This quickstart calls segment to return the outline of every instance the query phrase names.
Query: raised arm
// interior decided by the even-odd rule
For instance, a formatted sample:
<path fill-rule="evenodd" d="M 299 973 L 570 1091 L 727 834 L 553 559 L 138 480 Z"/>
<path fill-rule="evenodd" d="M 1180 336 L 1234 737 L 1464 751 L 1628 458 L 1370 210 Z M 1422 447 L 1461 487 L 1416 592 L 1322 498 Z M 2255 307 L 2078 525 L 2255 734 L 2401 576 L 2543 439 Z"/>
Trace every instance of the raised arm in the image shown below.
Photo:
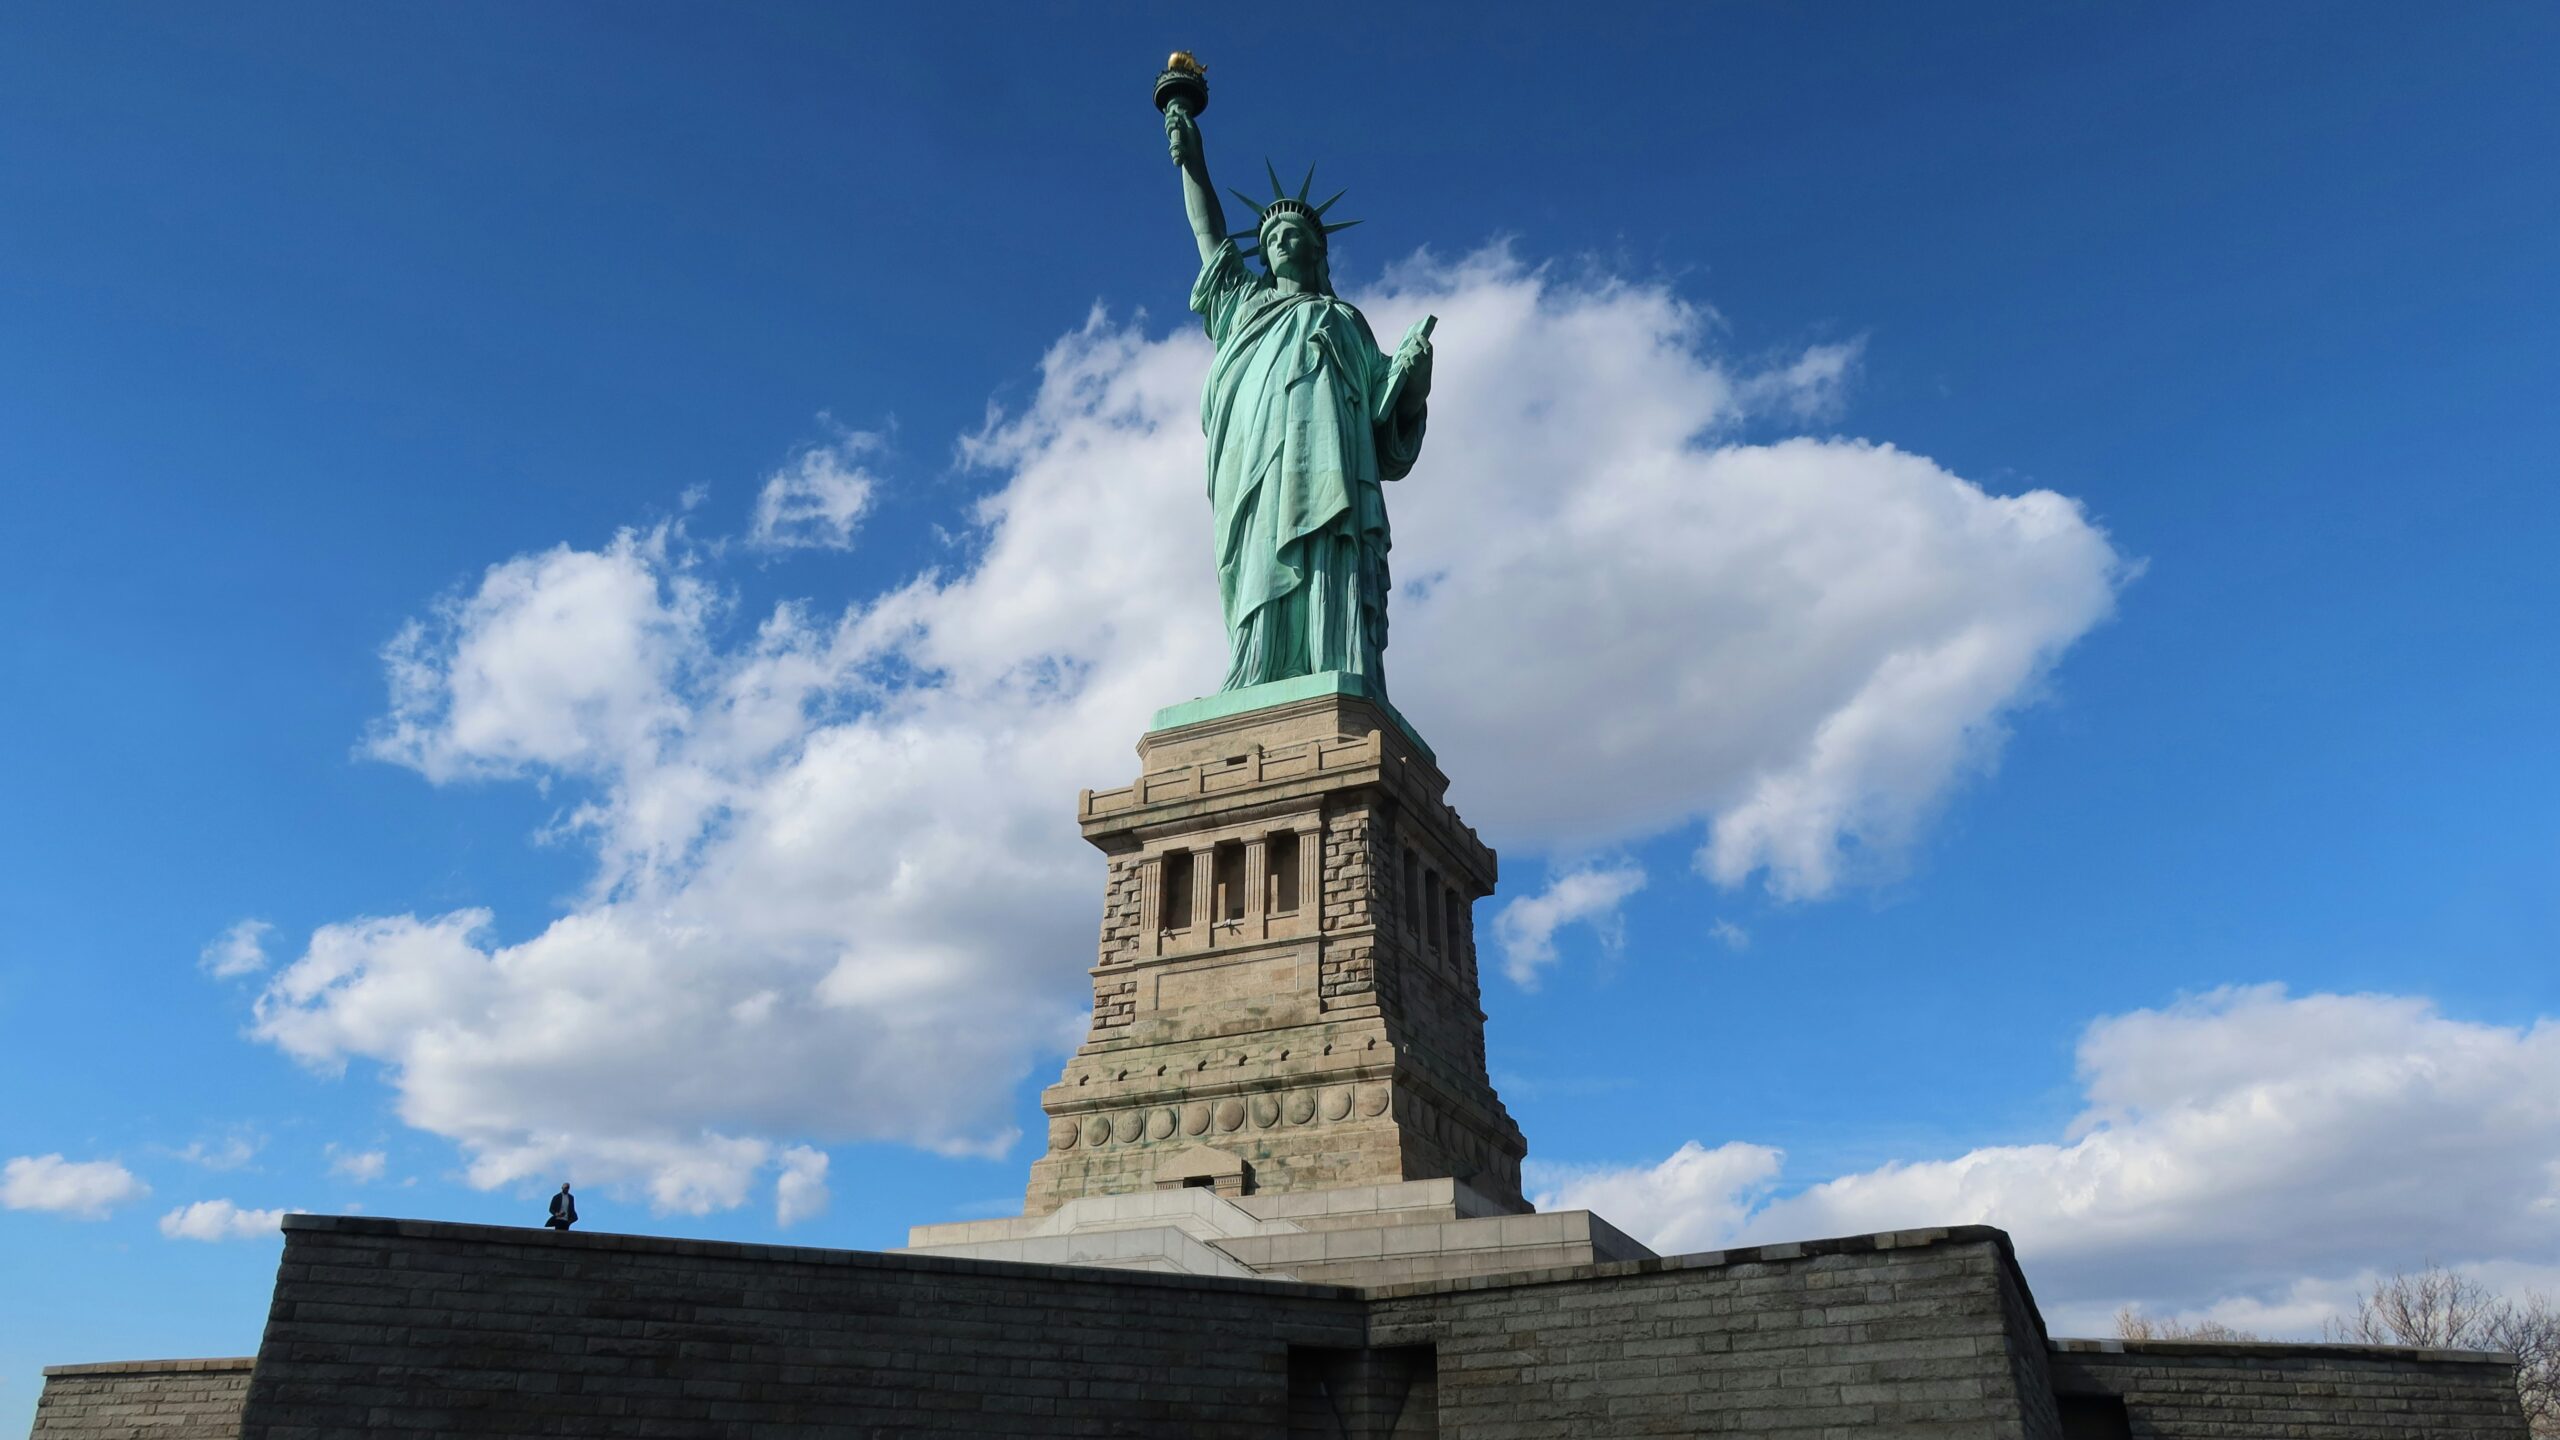
<path fill-rule="evenodd" d="M 1209 180 L 1200 131 L 1186 104 L 1177 98 L 1164 106 L 1164 120 L 1170 153 L 1182 174 L 1186 210 L 1202 261 L 1207 263 L 1225 240 L 1226 232 L 1223 209 Z"/>

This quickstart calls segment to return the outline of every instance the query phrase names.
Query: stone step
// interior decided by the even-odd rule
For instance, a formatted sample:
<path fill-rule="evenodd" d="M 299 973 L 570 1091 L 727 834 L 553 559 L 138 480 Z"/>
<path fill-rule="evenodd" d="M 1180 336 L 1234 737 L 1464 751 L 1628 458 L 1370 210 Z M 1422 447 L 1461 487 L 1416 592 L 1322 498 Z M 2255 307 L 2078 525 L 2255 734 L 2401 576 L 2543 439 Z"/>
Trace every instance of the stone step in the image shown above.
<path fill-rule="evenodd" d="M 1259 1218 L 1290 1222 L 1304 1230 L 1362 1229 L 1414 1224 L 1437 1224 L 1520 1213 L 1456 1180 L 1448 1178 L 1342 1187 L 1325 1190 L 1249 1195 L 1234 1202 Z"/>
<path fill-rule="evenodd" d="M 1465 1277 L 1653 1258 L 1652 1251 L 1586 1210 L 1443 1221 L 1436 1224 L 1402 1224 L 1225 1238 L 1212 1242 L 1216 1248 L 1264 1275 L 1285 1273 L 1302 1281 L 1370 1286 L 1438 1281 Z"/>
<path fill-rule="evenodd" d="M 1227 1276 L 1233 1278 L 1292 1278 L 1262 1271 L 1171 1225 L 1079 1232 L 910 1247 L 893 1253 L 933 1255 L 937 1257 L 1149 1271 L 1170 1274 Z"/>

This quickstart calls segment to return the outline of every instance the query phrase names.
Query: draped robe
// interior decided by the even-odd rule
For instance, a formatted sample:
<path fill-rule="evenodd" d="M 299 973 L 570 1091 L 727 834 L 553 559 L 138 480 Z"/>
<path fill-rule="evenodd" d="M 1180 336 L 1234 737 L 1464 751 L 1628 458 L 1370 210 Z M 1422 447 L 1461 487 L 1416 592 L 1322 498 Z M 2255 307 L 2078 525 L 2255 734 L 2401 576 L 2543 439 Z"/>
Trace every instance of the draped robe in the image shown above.
<path fill-rule="evenodd" d="M 1190 298 L 1217 350 L 1201 404 L 1220 591 L 1230 648 L 1230 666 L 1222 691 L 1324 671 L 1359 673 L 1382 689 L 1390 536 L 1380 482 L 1403 478 L 1418 457 L 1425 423 L 1420 407 L 1401 415 L 1390 386 L 1393 368 L 1358 309 L 1326 293 L 1282 293 L 1270 277 L 1248 268 L 1231 240 L 1205 261 Z"/>

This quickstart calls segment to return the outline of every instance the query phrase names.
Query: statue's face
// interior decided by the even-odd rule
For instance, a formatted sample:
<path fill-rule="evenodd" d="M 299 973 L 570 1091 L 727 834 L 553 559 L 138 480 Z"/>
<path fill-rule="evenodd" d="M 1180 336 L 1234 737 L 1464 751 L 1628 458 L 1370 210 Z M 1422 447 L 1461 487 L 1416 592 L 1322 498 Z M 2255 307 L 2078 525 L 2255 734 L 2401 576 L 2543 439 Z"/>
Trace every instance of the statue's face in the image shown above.
<path fill-rule="evenodd" d="M 1317 282 L 1322 242 L 1321 235 L 1306 221 L 1290 215 L 1270 224 L 1262 235 L 1263 253 L 1271 274 L 1311 286 Z"/>

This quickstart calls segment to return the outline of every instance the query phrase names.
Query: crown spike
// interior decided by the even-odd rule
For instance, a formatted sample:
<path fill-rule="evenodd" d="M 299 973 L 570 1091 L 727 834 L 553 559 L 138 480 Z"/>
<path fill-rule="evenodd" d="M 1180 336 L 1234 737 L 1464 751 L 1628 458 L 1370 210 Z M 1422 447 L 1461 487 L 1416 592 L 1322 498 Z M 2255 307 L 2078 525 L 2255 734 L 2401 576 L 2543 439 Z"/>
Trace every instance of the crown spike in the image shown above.
<path fill-rule="evenodd" d="M 1295 198 L 1302 203 L 1306 201 L 1311 187 L 1315 166 L 1311 163 L 1306 175 L 1296 193 Z"/>
<path fill-rule="evenodd" d="M 1323 229 L 1326 234 L 1330 234 L 1356 226 L 1364 222 L 1359 220 L 1348 221 L 1324 225 Z"/>
<path fill-rule="evenodd" d="M 1254 211 L 1258 219 L 1266 211 L 1266 203 L 1254 200 L 1251 196 L 1231 186 L 1229 191 Z"/>
<path fill-rule="evenodd" d="M 1314 207 L 1316 215 L 1320 218 L 1336 203 L 1347 194 L 1347 189 L 1337 191 L 1332 197 Z"/>
<path fill-rule="evenodd" d="M 1286 198 L 1286 191 L 1282 184 L 1277 178 L 1276 168 L 1266 156 L 1266 171 L 1272 185 L 1272 195 L 1274 200 Z"/>

